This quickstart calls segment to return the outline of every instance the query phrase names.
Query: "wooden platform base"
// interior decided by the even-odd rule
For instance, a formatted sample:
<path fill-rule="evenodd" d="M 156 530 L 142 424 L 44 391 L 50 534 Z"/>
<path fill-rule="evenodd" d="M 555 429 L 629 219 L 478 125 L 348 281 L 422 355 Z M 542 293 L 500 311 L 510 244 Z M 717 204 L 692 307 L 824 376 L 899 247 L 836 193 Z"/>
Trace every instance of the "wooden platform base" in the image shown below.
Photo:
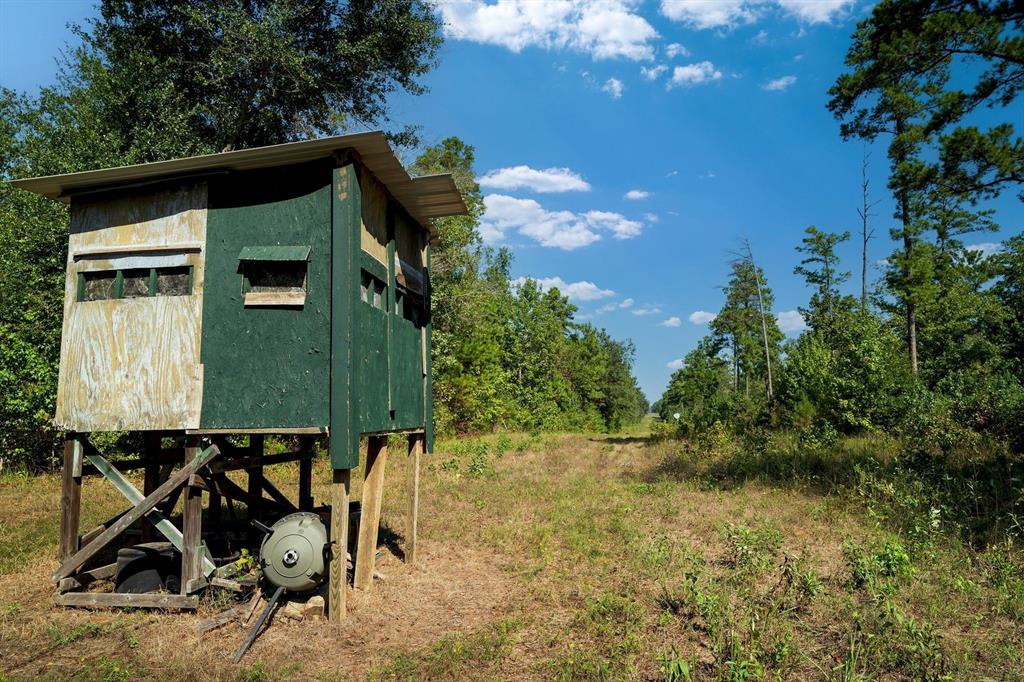
<path fill-rule="evenodd" d="M 60 606 L 90 608 L 151 608 L 173 610 L 195 610 L 199 603 L 199 596 L 194 596 L 171 594 L 129 594 L 107 593 L 69 592 L 54 595 L 54 603 Z"/>

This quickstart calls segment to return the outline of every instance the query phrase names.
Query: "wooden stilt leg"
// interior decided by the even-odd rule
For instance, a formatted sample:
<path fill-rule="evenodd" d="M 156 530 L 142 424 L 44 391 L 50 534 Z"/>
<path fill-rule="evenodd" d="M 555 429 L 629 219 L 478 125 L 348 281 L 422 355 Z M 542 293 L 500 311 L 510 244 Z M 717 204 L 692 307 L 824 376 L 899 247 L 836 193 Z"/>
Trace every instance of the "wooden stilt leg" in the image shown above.
<path fill-rule="evenodd" d="M 248 492 L 250 496 L 249 511 L 250 519 L 261 519 L 262 507 L 259 501 L 263 499 L 263 465 L 258 465 L 247 470 L 248 477 Z M 249 456 L 262 459 L 264 452 L 264 436 L 260 434 L 251 434 L 249 438 Z M 262 534 L 254 527 L 251 531 L 251 536 L 254 540 L 259 538 Z"/>
<path fill-rule="evenodd" d="M 59 559 L 63 562 L 79 550 L 79 534 L 81 497 L 83 449 L 79 434 L 69 433 L 65 436 L 62 476 L 62 488 L 60 526 Z"/>
<path fill-rule="evenodd" d="M 330 568 L 328 598 L 328 607 L 329 621 L 335 623 L 340 622 L 346 615 L 347 585 L 347 553 L 348 543 L 351 469 L 333 469 L 331 524 L 332 557 Z"/>
<path fill-rule="evenodd" d="M 300 510 L 307 511 L 312 511 L 314 504 L 312 493 L 312 458 L 304 458 L 299 461 L 299 476 L 298 505 Z M 312 453 L 314 449 L 314 442 L 310 439 L 303 439 L 302 444 L 302 451 Z"/>
<path fill-rule="evenodd" d="M 183 532 L 181 592 L 185 596 L 205 587 L 205 577 L 202 570 L 202 562 L 203 552 L 201 528 L 202 522 L 202 489 L 196 486 L 186 486 L 183 516 Z M 190 436 L 186 444 L 185 462 L 191 462 L 201 451 L 198 440 Z"/>
<path fill-rule="evenodd" d="M 410 474 L 409 478 L 408 507 L 406 525 L 405 562 L 411 564 L 416 562 L 418 514 L 419 490 L 419 472 L 421 455 L 424 449 L 424 434 L 411 434 L 409 438 Z"/>
<path fill-rule="evenodd" d="M 387 456 L 387 436 L 370 436 L 368 444 L 362 495 L 358 542 L 355 563 L 354 587 L 358 589 L 367 589 L 371 587 L 374 569 Z"/>
<path fill-rule="evenodd" d="M 160 450 L 160 434 L 156 432 L 145 432 L 144 437 L 144 457 L 145 463 L 143 489 L 143 495 L 148 497 L 160 484 L 160 464 L 159 460 Z M 153 540 L 153 525 L 145 519 L 142 523 L 142 530 L 141 541 L 145 543 Z"/>

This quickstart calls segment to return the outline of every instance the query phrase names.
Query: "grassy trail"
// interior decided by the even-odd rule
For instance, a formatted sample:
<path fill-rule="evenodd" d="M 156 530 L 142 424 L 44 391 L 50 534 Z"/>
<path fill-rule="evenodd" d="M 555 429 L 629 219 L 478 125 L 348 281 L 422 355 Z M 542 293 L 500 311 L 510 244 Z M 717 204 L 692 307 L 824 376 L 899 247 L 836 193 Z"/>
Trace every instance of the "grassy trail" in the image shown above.
<path fill-rule="evenodd" d="M 0 680 L 44 677 L 113 680 L 142 678 L 185 679 L 761 679 L 854 680 L 877 679 L 1024 679 L 1024 577 L 1017 550 L 998 547 L 979 554 L 941 537 L 913 550 L 861 501 L 803 485 L 725 478 L 716 456 L 673 441 L 656 442 L 638 435 L 516 435 L 443 443 L 426 462 L 421 491 L 421 562 L 410 568 L 386 553 L 374 591 L 352 595 L 351 617 L 342 625 L 279 621 L 261 636 L 241 667 L 228 662 L 244 631 L 230 625 L 200 638 L 191 628 L 223 605 L 224 595 L 212 595 L 198 615 L 58 610 L 49 607 L 59 493 L 56 476 L 0 480 Z M 403 529 L 405 458 L 392 454 L 383 522 L 399 536 Z M 121 504 L 110 487 L 90 480 L 84 491 L 85 525 L 117 512 Z M 285 464 L 270 471 L 271 480 L 294 495 L 295 470 Z M 328 499 L 329 470 L 319 461 L 314 491 L 318 500 Z"/>

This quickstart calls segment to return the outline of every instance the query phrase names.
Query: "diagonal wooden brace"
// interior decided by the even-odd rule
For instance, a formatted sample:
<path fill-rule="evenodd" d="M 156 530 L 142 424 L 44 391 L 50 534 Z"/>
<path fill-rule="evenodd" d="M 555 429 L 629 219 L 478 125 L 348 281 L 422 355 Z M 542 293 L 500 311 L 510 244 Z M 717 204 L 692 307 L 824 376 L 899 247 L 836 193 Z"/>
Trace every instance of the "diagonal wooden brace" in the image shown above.
<path fill-rule="evenodd" d="M 146 497 L 136 488 L 107 460 L 97 452 L 91 452 L 86 456 L 90 463 L 106 478 L 110 481 L 119 492 L 135 505 L 141 503 Z M 183 535 L 158 509 L 154 508 L 144 515 L 174 547 L 181 551 L 183 547 Z M 216 566 L 204 551 L 203 562 L 204 574 L 208 576 L 216 570 Z"/>
<path fill-rule="evenodd" d="M 213 445 L 204 450 L 175 473 L 165 482 L 91 542 L 62 563 L 52 577 L 53 581 L 57 582 L 69 576 L 119 535 L 144 516 L 173 491 L 187 483 L 190 476 L 203 466 L 217 457 L 221 451 Z"/>

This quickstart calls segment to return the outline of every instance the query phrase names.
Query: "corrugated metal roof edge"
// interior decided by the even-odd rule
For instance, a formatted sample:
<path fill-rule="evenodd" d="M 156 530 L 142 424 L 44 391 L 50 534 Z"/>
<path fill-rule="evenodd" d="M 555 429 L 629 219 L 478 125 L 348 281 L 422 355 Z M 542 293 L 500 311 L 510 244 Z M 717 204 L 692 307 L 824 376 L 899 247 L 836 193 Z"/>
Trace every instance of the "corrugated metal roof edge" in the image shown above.
<path fill-rule="evenodd" d="M 145 180 L 154 180 L 203 171 L 228 170 L 250 170 L 322 158 L 342 149 L 355 149 L 362 162 L 388 189 L 398 202 L 432 234 L 436 234 L 431 218 L 465 214 L 468 210 L 451 176 L 447 174 L 411 177 L 395 155 L 385 135 L 379 131 L 372 131 L 191 157 L 127 166 L 93 170 L 61 175 L 43 176 L 9 181 L 11 185 L 58 200 L 68 200 L 68 195 L 102 187 L 115 187 Z M 440 181 L 446 185 L 443 189 L 436 186 Z"/>

